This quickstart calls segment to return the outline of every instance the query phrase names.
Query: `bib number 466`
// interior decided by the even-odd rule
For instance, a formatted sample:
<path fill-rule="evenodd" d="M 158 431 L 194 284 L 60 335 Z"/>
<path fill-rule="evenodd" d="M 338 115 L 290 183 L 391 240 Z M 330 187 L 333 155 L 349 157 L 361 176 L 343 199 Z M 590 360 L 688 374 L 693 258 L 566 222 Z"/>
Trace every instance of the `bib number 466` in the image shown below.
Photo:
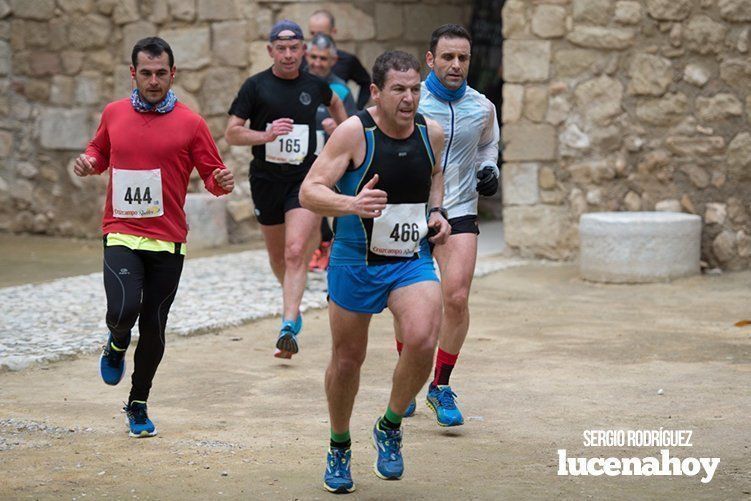
<path fill-rule="evenodd" d="M 393 229 L 390 234 L 389 237 L 396 242 L 417 242 L 420 237 L 419 227 L 417 223 L 405 223 L 401 224 L 395 224 Z"/>
<path fill-rule="evenodd" d="M 131 204 L 135 203 L 140 204 L 143 202 L 148 203 L 152 202 L 151 192 L 149 187 L 145 187 L 142 195 L 140 186 L 133 188 L 129 186 L 126 191 L 124 195 L 123 200 Z"/>

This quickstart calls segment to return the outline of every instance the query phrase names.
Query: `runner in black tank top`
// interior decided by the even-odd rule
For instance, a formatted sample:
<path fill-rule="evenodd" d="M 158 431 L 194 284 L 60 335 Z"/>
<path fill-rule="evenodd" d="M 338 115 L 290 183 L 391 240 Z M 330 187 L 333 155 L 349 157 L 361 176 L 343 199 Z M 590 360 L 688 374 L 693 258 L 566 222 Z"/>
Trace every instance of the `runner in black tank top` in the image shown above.
<path fill-rule="evenodd" d="M 324 215 L 338 216 L 337 226 L 328 273 L 329 315 L 332 338 L 332 360 L 325 374 L 331 431 L 324 481 L 325 489 L 334 492 L 351 492 L 355 487 L 351 475 L 350 420 L 359 381 L 360 368 L 367 352 L 368 328 L 372 316 L 389 307 L 404 337 L 404 349 L 393 375 L 391 392 L 386 412 L 374 424 L 372 435 L 377 454 L 374 471 L 382 479 L 399 479 L 403 474 L 401 419 L 408 406 L 428 377 L 437 340 L 441 311 L 440 287 L 425 238 L 429 227 L 437 231 L 430 241 L 440 246 L 449 238 L 450 226 L 441 207 L 444 189 L 443 174 L 439 159 L 443 144 L 443 130 L 437 122 L 416 115 L 420 94 L 419 62 L 412 56 L 398 50 L 378 56 L 373 71 L 373 96 L 376 106 L 344 122 L 335 130 L 301 186 L 300 201 L 305 207 Z"/>
<path fill-rule="evenodd" d="M 366 151 L 363 163 L 357 167 L 352 164 L 337 186 L 344 195 L 357 195 L 368 182 L 377 174 L 379 178 L 377 188 L 388 193 L 388 204 L 387 209 L 407 204 L 420 206 L 422 215 L 426 214 L 432 179 L 432 174 L 435 158 L 430 143 L 424 116 L 416 114 L 413 133 L 406 139 L 395 139 L 384 133 L 376 124 L 368 111 L 364 110 L 356 115 L 361 122 L 366 140 Z M 353 259 L 369 265 L 415 259 L 428 253 L 427 244 L 424 239 L 428 226 L 405 220 L 395 220 L 386 227 L 386 243 L 392 244 L 411 243 L 419 250 L 406 254 L 397 254 L 394 249 L 385 249 L 373 240 L 374 218 L 361 218 L 356 215 L 347 215 L 337 220 L 337 241 L 331 263 L 351 263 Z M 374 253 L 374 247 L 381 250 Z M 363 242 L 363 228 L 365 232 Z"/>

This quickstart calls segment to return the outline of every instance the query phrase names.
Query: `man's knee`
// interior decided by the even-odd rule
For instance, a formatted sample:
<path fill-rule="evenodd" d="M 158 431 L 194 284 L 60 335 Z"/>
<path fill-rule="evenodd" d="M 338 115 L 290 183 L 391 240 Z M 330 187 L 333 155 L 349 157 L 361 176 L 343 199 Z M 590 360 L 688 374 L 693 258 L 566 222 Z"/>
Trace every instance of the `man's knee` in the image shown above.
<path fill-rule="evenodd" d="M 439 323 L 431 320 L 426 320 L 423 325 L 416 325 L 402 326 L 401 331 L 403 339 L 403 349 L 418 355 L 425 356 L 431 360 L 437 341 Z"/>
<path fill-rule="evenodd" d="M 335 367 L 338 373 L 344 375 L 353 375 L 358 373 L 365 359 L 366 352 L 361 350 L 338 349 L 334 351 L 332 358 L 332 363 Z"/>
<path fill-rule="evenodd" d="M 140 303 L 133 301 L 123 303 L 116 308 L 108 308 L 106 316 L 106 322 L 109 329 L 117 332 L 130 330 L 135 324 L 140 312 Z"/>
<path fill-rule="evenodd" d="M 469 287 L 461 286 L 452 288 L 448 291 L 444 291 L 443 304 L 448 313 L 461 314 L 468 311 Z"/>
<path fill-rule="evenodd" d="M 300 239 L 296 239 L 288 242 L 285 246 L 284 261 L 287 266 L 293 266 L 298 265 L 301 263 L 306 264 L 308 263 L 303 263 L 308 244 L 308 242 Z"/>

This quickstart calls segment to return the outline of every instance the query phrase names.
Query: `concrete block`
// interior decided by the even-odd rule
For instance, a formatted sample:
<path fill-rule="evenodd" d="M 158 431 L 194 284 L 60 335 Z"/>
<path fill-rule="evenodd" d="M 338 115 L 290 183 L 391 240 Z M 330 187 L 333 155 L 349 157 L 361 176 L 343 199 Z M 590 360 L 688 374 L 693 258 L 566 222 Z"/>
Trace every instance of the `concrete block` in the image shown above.
<path fill-rule="evenodd" d="M 698 274 L 700 270 L 701 217 L 694 215 L 670 212 L 604 212 L 583 214 L 579 222 L 580 243 L 580 273 L 584 279 L 598 282 L 629 283 L 656 282 Z"/>
<path fill-rule="evenodd" d="M 199 249 L 220 246 L 228 243 L 227 219 L 226 207 L 227 203 L 227 197 L 216 197 L 209 193 L 189 193 L 186 197 L 184 208 L 189 229 L 187 239 L 188 249 Z"/>

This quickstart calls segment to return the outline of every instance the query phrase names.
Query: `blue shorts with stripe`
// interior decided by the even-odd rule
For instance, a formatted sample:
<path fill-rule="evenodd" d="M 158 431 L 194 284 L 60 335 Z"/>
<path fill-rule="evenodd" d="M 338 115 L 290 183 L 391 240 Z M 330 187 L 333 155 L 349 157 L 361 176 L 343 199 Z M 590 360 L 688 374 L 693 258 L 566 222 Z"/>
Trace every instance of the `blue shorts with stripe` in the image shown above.
<path fill-rule="evenodd" d="M 407 261 L 374 265 L 330 265 L 328 271 L 328 291 L 330 300 L 345 309 L 353 312 L 375 314 L 380 313 L 387 305 L 390 293 L 394 290 L 420 282 L 429 281 L 439 282 L 431 257 L 427 257 Z"/>

